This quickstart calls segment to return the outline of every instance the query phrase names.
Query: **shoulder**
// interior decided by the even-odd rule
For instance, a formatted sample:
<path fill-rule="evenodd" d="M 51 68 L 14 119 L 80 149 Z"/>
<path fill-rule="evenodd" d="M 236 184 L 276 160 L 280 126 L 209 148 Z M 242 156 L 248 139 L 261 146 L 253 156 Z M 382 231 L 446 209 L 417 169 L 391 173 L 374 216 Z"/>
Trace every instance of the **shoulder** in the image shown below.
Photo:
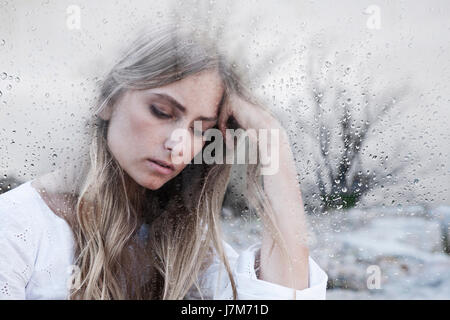
<path fill-rule="evenodd" d="M 31 180 L 21 184 L 17 187 L 2 194 L 0 194 L 0 227 L 5 226 L 6 220 L 10 221 L 21 220 L 23 221 L 27 219 L 27 214 L 30 210 L 29 209 L 34 205 L 33 196 L 31 188 Z"/>
<path fill-rule="evenodd" d="M 0 282 L 3 286 L 10 285 L 17 282 L 24 283 L 30 278 L 33 269 L 34 261 L 37 255 L 39 245 L 40 233 L 41 228 L 38 224 L 41 219 L 35 219 L 40 214 L 35 214 L 36 211 L 33 196 L 29 189 L 29 181 L 11 190 L 0 195 L 0 249 Z"/>
<path fill-rule="evenodd" d="M 9 191 L 0 195 L 0 234 L 6 235 L 12 232 L 17 236 L 24 239 L 33 232 L 35 233 L 43 227 L 51 222 L 51 212 L 40 202 L 39 195 L 33 188 L 31 185 L 32 180 L 30 180 Z"/>
<path fill-rule="evenodd" d="M 31 184 L 33 180 L 30 180 L 7 192 L 0 195 L 0 248 L 9 248 L 17 252 L 26 252 L 31 255 L 37 255 L 40 249 L 46 248 L 51 251 L 56 251 L 60 248 L 64 249 L 69 248 L 73 240 L 71 229 L 67 222 L 62 218 L 58 216 L 49 208 L 36 189 Z"/>

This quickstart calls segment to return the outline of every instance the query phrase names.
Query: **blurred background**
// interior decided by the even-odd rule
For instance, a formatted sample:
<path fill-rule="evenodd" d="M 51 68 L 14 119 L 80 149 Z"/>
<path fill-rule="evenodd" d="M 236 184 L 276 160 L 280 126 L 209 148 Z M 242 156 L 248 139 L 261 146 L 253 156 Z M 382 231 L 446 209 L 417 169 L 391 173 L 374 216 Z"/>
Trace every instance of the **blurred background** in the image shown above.
<path fill-rule="evenodd" d="M 141 25 L 174 22 L 213 32 L 222 30 L 220 41 L 237 67 L 245 72 L 250 86 L 277 115 L 288 130 L 298 169 L 297 176 L 309 222 L 311 255 L 329 275 L 327 298 L 332 299 L 450 299 L 450 250 L 449 234 L 450 212 L 450 127 L 450 3 L 444 0 L 422 1 L 245 1 L 110 1 L 0 0 L 0 193 L 6 192 L 35 177 L 70 164 L 87 144 L 84 125 L 94 106 L 98 82 L 117 58 L 119 51 Z M 243 165 L 236 165 L 224 203 L 223 222 L 226 238 L 240 251 L 261 238 L 261 224 L 259 218 L 253 215 L 243 196 Z"/>

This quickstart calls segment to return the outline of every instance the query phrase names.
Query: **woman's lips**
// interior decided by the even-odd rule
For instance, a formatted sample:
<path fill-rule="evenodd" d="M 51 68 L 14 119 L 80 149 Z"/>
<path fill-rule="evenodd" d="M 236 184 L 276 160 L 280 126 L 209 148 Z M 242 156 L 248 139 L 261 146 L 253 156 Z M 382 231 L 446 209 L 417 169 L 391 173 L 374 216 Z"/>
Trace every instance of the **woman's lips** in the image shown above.
<path fill-rule="evenodd" d="M 147 163 L 149 164 L 149 167 L 162 174 L 169 174 L 173 172 L 174 170 L 170 168 L 160 165 L 154 161 L 150 159 L 147 159 Z"/>

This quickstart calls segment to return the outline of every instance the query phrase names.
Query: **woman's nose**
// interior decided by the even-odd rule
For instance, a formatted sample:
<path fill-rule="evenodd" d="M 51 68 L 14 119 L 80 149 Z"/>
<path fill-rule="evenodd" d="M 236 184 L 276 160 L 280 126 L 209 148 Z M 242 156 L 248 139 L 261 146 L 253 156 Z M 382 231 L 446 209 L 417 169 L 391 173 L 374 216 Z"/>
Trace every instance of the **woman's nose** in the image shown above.
<path fill-rule="evenodd" d="M 173 156 L 177 156 L 178 157 L 183 156 L 184 152 L 184 148 L 187 148 L 188 141 L 186 140 L 190 138 L 190 137 L 186 130 L 180 128 L 178 129 L 173 131 L 167 139 L 166 138 L 165 144 L 165 148 L 171 152 Z"/>
<path fill-rule="evenodd" d="M 165 142 L 165 148 L 171 152 L 173 152 L 172 153 L 177 151 L 179 156 L 180 155 L 182 154 L 182 148 L 180 148 L 180 141 L 176 141 L 174 140 L 169 137 Z"/>

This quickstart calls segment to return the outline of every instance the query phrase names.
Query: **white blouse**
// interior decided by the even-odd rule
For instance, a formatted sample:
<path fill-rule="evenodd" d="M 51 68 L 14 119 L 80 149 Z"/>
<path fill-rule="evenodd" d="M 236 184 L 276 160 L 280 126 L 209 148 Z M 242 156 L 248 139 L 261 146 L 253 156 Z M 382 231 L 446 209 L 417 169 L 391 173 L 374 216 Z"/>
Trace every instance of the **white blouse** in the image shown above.
<path fill-rule="evenodd" d="M 72 275 L 76 269 L 73 264 L 74 258 L 74 241 L 72 232 L 67 222 L 52 211 L 33 187 L 30 180 L 7 192 L 0 195 L 0 299 L 67 299 Z M 256 278 L 254 267 L 255 256 L 260 247 L 260 243 L 256 243 L 239 254 L 224 240 L 224 248 L 231 267 L 237 288 L 238 299 L 293 299 L 293 289 Z M 233 299 L 231 284 L 222 262 L 217 258 L 201 276 L 200 283 L 203 299 Z M 309 255 L 309 287 L 302 290 L 296 290 L 297 299 L 326 299 L 327 275 Z M 185 299 L 202 299 L 194 285 Z"/>

